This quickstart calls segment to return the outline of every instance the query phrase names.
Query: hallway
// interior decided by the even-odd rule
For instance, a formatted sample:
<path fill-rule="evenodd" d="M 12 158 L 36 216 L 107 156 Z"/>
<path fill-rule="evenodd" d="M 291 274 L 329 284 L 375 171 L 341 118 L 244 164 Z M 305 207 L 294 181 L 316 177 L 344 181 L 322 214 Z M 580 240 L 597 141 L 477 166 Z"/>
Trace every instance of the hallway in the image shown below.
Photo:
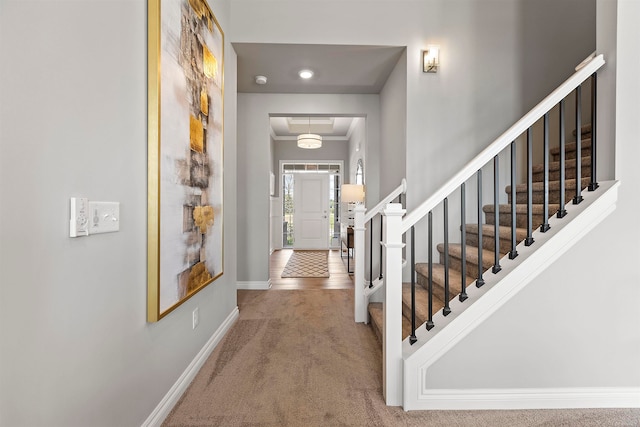
<path fill-rule="evenodd" d="M 382 396 L 381 345 L 368 325 L 354 323 L 353 318 L 353 293 L 347 289 L 307 289 L 299 290 L 238 291 L 239 319 L 213 352 L 166 420 L 163 426 L 244 426 L 248 425 L 271 426 L 414 426 L 437 425 L 470 426 L 574 426 L 589 427 L 638 425 L 639 409 L 609 409 L 498 411 L 422 411 L 406 412 L 400 407 L 387 407 Z"/>
<path fill-rule="evenodd" d="M 353 289 L 353 276 L 346 273 L 347 269 L 346 258 L 341 259 L 339 250 L 329 250 L 328 262 L 330 278 L 281 278 L 280 276 L 293 251 L 292 249 L 281 249 L 273 252 L 270 257 L 270 277 L 272 289 L 277 290 L 293 290 L 297 289 L 301 290 L 322 289 Z M 351 269 L 355 261 L 351 260 Z"/>

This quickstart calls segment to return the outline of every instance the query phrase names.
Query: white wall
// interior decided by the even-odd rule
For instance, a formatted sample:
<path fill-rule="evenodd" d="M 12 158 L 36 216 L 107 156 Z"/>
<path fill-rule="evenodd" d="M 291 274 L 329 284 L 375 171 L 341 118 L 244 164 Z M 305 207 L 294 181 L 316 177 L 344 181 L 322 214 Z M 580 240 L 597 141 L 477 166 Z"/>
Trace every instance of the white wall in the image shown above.
<path fill-rule="evenodd" d="M 598 30 L 617 32 L 617 48 L 611 37 L 599 38 L 598 51 L 605 54 L 605 58 L 616 57 L 601 74 L 600 97 L 607 103 L 615 104 L 616 179 L 622 182 L 616 211 L 567 253 L 550 266 L 522 292 L 430 369 L 429 387 L 435 388 L 602 387 L 640 387 L 640 312 L 637 305 L 640 300 L 640 273 L 634 263 L 640 256 L 640 230 L 632 225 L 636 222 L 640 198 L 634 184 L 640 181 L 640 174 L 636 162 L 640 152 L 637 142 L 637 100 L 640 96 L 640 61 L 637 49 L 640 31 L 636 23 L 640 17 L 640 4 L 630 0 L 598 0 L 598 14 L 617 17 L 617 29 L 607 20 L 598 19 Z M 602 89 L 616 87 L 615 95 Z"/>
<path fill-rule="evenodd" d="M 367 115 L 367 143 L 374 147 L 374 153 L 379 151 L 379 95 L 315 95 L 293 94 L 244 94 L 238 94 L 238 179 L 238 281 L 265 282 L 269 279 L 268 261 L 269 249 L 268 231 L 269 227 L 269 188 L 267 179 L 269 168 L 269 114 L 340 115 Z M 374 179 L 368 189 L 374 197 L 378 197 L 378 183 Z M 371 163 L 377 166 L 377 158 L 373 157 Z"/>
<path fill-rule="evenodd" d="M 0 18 L 0 210 L 0 424 L 10 426 L 139 426 L 149 415 L 215 331 L 236 307 L 236 196 L 235 95 L 236 57 L 228 41 L 225 50 L 225 162 L 224 275 L 162 320 L 153 324 L 146 323 L 147 107 L 146 1 L 39 2 L 2 0 Z M 120 232 L 73 239 L 68 237 L 70 196 L 121 202 Z M 229 28 L 230 1 L 214 1 L 210 3 L 224 30 Z M 192 331 L 191 312 L 199 306 L 200 326 Z"/>

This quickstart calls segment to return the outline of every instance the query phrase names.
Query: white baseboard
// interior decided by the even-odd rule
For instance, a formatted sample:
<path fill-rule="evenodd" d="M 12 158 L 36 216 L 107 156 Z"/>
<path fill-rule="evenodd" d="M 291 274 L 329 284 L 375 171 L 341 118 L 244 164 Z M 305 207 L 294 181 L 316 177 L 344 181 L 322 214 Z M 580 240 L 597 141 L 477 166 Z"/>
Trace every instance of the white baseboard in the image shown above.
<path fill-rule="evenodd" d="M 161 425 L 192 381 L 204 363 L 215 348 L 238 318 L 239 314 L 238 306 L 229 315 L 222 324 L 215 332 L 185 370 L 154 410 L 145 421 L 141 427 L 153 427 Z"/>
<path fill-rule="evenodd" d="M 622 388 L 604 388 L 513 389 L 483 389 L 461 390 L 430 390 L 419 397 L 408 410 L 499 410 L 522 409 L 557 409 L 580 408 L 640 408 L 640 388 L 636 387 Z"/>
<path fill-rule="evenodd" d="M 272 287 L 270 278 L 268 281 L 241 281 L 237 282 L 237 289 L 248 290 L 267 290 Z"/>

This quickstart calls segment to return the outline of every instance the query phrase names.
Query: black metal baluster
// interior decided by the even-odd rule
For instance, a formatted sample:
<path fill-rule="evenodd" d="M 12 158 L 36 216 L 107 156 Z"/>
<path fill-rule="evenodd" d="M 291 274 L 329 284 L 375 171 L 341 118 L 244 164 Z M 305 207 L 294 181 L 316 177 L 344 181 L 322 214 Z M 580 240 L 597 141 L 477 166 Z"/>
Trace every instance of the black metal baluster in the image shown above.
<path fill-rule="evenodd" d="M 494 202 L 494 210 L 496 213 L 494 219 L 494 264 L 491 271 L 495 274 L 501 270 L 501 267 L 499 263 L 500 253 L 500 240 L 499 217 L 499 201 L 498 197 L 499 191 L 499 159 L 497 154 L 494 158 L 494 196 L 493 194 Z M 482 247 L 480 247 L 478 251 L 482 251 Z"/>
<path fill-rule="evenodd" d="M 449 270 L 449 250 L 448 227 L 448 198 L 444 198 L 444 259 L 445 281 L 445 298 L 443 311 L 443 315 L 447 316 L 451 311 L 449 304 L 450 298 Z"/>
<path fill-rule="evenodd" d="M 383 278 L 383 269 L 382 271 L 383 265 L 383 249 L 382 244 L 379 243 L 380 250 L 379 251 L 380 268 L 379 271 L 379 279 L 382 280 Z M 384 241 L 383 240 L 383 219 L 381 214 L 380 216 L 380 242 Z"/>
<path fill-rule="evenodd" d="M 533 156 L 532 149 L 532 129 L 530 126 L 527 130 L 527 236 L 525 240 L 525 246 L 529 246 L 535 242 L 532 236 L 532 160 Z"/>
<path fill-rule="evenodd" d="M 466 290 L 466 188 L 466 184 L 462 182 L 461 189 L 461 242 L 462 242 L 461 246 L 462 250 L 461 259 L 461 292 L 459 296 L 459 301 L 461 302 L 465 301 L 468 297 Z"/>
<path fill-rule="evenodd" d="M 573 204 L 578 204 L 582 202 L 583 198 L 581 195 L 582 186 L 581 167 L 581 133 L 581 86 L 576 87 L 576 158 L 576 192 L 575 196 L 573 200 Z"/>
<path fill-rule="evenodd" d="M 415 335 L 416 327 L 416 313 L 415 288 L 416 282 L 415 259 L 415 248 L 416 244 L 415 239 L 415 228 L 413 225 L 411 228 L 411 324 L 412 330 L 409 340 L 412 346 L 417 340 L 416 333 Z"/>
<path fill-rule="evenodd" d="M 369 221 L 370 225 L 370 246 L 369 257 L 370 261 L 369 266 L 369 276 L 370 282 L 369 287 L 373 289 L 373 274 L 372 272 L 373 268 L 372 263 L 373 265 L 373 254 L 372 250 L 373 246 L 373 228 L 374 222 L 373 218 Z"/>
<path fill-rule="evenodd" d="M 599 186 L 596 179 L 596 136 L 597 114 L 597 73 L 593 72 L 591 80 L 591 121 L 592 125 L 591 136 L 591 165 L 590 172 L 591 176 L 588 191 L 595 191 Z"/>
<path fill-rule="evenodd" d="M 517 196 L 516 187 L 516 146 L 515 141 L 512 141 L 511 146 L 511 250 L 509 253 L 509 259 L 515 259 L 518 255 L 516 248 L 517 243 L 516 240 L 516 200 Z"/>
<path fill-rule="evenodd" d="M 432 221 L 432 213 L 430 210 L 428 213 L 428 320 L 426 323 L 426 329 L 430 330 L 434 327 L 433 318 L 433 244 Z"/>
<path fill-rule="evenodd" d="M 543 157 L 544 169 L 543 173 L 544 177 L 543 182 L 543 223 L 540 227 L 540 232 L 545 232 L 549 230 L 550 226 L 548 222 L 549 212 L 548 213 L 549 201 L 549 112 L 544 114 L 543 123 Z"/>
<path fill-rule="evenodd" d="M 478 271 L 476 283 L 476 287 L 481 288 L 485 283 L 483 276 L 482 247 L 483 247 L 482 219 L 482 170 L 478 170 L 477 175 L 477 203 L 478 225 Z M 498 216 L 498 211 L 493 214 Z"/>
<path fill-rule="evenodd" d="M 565 190 L 566 192 L 565 183 L 566 178 L 565 173 L 565 101 L 564 99 L 560 101 L 559 112 L 559 130 L 560 152 L 560 157 L 559 161 L 560 165 L 560 178 L 559 209 L 557 213 L 557 218 L 563 218 L 567 213 L 565 206 Z"/>

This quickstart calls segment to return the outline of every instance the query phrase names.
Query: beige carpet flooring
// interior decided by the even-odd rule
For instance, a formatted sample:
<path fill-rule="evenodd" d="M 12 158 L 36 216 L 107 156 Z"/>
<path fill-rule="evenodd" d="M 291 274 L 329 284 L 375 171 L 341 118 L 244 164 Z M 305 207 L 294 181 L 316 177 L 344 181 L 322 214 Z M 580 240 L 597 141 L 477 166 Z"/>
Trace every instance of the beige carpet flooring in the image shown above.
<path fill-rule="evenodd" d="M 400 407 L 385 407 L 381 391 L 381 345 L 368 325 L 354 323 L 352 318 L 353 302 L 351 290 L 303 290 L 238 291 L 239 319 L 212 354 L 165 422 L 165 426 L 450 426 L 581 426 L 640 426 L 640 409 L 504 411 L 430 411 L 404 412 Z"/>
<path fill-rule="evenodd" d="M 281 275 L 282 278 L 324 278 L 329 277 L 328 258 L 328 251 L 326 250 L 319 251 L 307 250 L 294 250 L 291 255 Z"/>

